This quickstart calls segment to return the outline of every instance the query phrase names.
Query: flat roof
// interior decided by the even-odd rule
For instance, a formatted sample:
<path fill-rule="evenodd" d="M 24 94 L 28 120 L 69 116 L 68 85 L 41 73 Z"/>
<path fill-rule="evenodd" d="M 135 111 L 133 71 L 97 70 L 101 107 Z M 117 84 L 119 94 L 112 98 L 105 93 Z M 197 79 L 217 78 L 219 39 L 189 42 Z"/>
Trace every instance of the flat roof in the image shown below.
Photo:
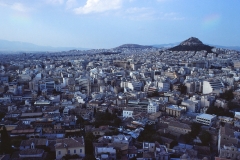
<path fill-rule="evenodd" d="M 204 113 L 196 116 L 202 118 L 207 119 L 211 119 L 216 117 L 216 115 L 206 114 Z"/>
<path fill-rule="evenodd" d="M 42 99 L 41 101 L 37 101 L 33 104 L 37 105 L 44 104 L 42 105 L 51 104 L 51 102 L 49 101 L 44 101 L 46 100 L 43 101 Z"/>
<path fill-rule="evenodd" d="M 44 114 L 41 112 L 35 112 L 31 113 L 22 113 L 21 116 L 22 117 L 37 116 L 42 116 Z"/>
<path fill-rule="evenodd" d="M 240 116 L 240 112 L 235 112 L 235 116 Z"/>
<path fill-rule="evenodd" d="M 167 106 L 166 108 L 170 108 L 174 110 L 179 110 L 180 111 L 185 109 L 178 107 L 180 106 L 174 105 L 169 105 L 171 106 Z"/>
<path fill-rule="evenodd" d="M 134 111 L 134 110 L 133 106 L 132 108 L 130 107 L 126 107 L 128 108 L 124 108 L 123 111 Z"/>

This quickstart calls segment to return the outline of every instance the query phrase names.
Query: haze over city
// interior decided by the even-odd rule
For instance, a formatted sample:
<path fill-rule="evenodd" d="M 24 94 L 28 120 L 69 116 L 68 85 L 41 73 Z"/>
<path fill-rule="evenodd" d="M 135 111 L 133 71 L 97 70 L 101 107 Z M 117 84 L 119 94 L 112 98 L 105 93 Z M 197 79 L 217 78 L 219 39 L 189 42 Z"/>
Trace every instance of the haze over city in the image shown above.
<path fill-rule="evenodd" d="M 229 1 L 205 0 L 200 1 L 194 0 L 40 0 L 36 1 L 28 0 L 0 0 L 0 19 L 1 23 L 0 28 L 1 32 L 0 39 L 4 40 L 26 42 L 44 46 L 63 47 L 103 48 L 112 48 L 122 44 L 131 43 L 146 45 L 180 42 L 192 36 L 197 37 L 206 43 L 211 44 L 231 46 L 235 46 L 239 45 L 240 39 L 240 34 L 239 30 L 240 22 L 240 16 L 239 11 L 240 1 L 236 0 Z"/>

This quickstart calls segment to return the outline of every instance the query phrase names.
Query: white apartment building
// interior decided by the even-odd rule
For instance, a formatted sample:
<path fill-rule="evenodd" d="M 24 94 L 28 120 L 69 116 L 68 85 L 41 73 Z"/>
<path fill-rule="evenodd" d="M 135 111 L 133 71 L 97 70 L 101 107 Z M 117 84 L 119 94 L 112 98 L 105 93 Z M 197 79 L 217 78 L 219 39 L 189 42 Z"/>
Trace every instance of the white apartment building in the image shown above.
<path fill-rule="evenodd" d="M 161 90 L 163 91 L 169 91 L 170 89 L 170 83 L 166 82 L 158 82 L 158 87 L 163 89 Z"/>
<path fill-rule="evenodd" d="M 128 83 L 128 88 L 130 88 L 132 90 L 137 91 L 141 91 L 141 90 L 143 86 L 142 82 L 138 81 L 133 81 Z"/>
<path fill-rule="evenodd" d="M 141 91 L 143 87 L 143 83 L 140 81 L 128 81 L 126 82 L 122 81 L 120 85 L 122 86 L 120 87 L 125 87 L 131 89 L 133 91 Z"/>
<path fill-rule="evenodd" d="M 218 80 L 211 80 L 207 81 L 203 81 L 203 89 L 202 93 L 205 94 L 214 93 L 218 93 L 218 94 L 223 92 L 224 86 L 222 82 Z"/>
<path fill-rule="evenodd" d="M 133 117 L 133 112 L 134 108 L 128 108 L 130 107 L 123 109 L 123 116 L 124 118 Z"/>
<path fill-rule="evenodd" d="M 200 81 L 194 81 L 190 82 L 186 82 L 185 85 L 187 88 L 187 93 L 191 93 L 200 92 L 202 91 L 202 82 Z"/>
<path fill-rule="evenodd" d="M 187 112 L 191 112 L 193 113 L 197 112 L 195 113 L 199 112 L 200 108 L 200 103 L 201 105 L 200 100 L 194 100 L 188 99 L 183 101 L 182 100 L 181 105 L 186 106 L 187 110 Z"/>
<path fill-rule="evenodd" d="M 78 83 L 80 84 L 78 84 L 80 88 L 81 93 L 86 93 L 84 94 L 90 95 L 91 91 L 90 92 L 91 88 L 91 83 L 90 79 L 85 78 L 82 78 L 78 79 Z"/>
<path fill-rule="evenodd" d="M 211 125 L 217 118 L 217 116 L 216 115 L 206 114 L 201 114 L 197 116 L 196 117 L 196 121 L 199 123 L 206 125 Z"/>
<path fill-rule="evenodd" d="M 150 100 L 148 105 L 147 108 L 148 113 L 155 113 L 159 111 L 159 106 L 157 102 Z"/>
<path fill-rule="evenodd" d="M 99 159 L 104 160 L 104 159 L 108 160 L 106 159 L 111 159 L 115 160 L 116 158 L 116 149 L 113 147 L 95 147 L 95 158 L 101 160 Z"/>
<path fill-rule="evenodd" d="M 215 99 L 215 97 L 209 95 L 205 96 L 207 95 L 203 96 L 202 95 L 200 99 L 201 107 L 208 107 L 212 104 Z"/>
<path fill-rule="evenodd" d="M 81 93 L 82 92 L 77 91 L 79 92 L 75 92 L 74 96 L 75 98 L 78 102 L 78 103 L 82 104 L 85 103 L 85 99 L 88 97 L 86 95 Z"/>

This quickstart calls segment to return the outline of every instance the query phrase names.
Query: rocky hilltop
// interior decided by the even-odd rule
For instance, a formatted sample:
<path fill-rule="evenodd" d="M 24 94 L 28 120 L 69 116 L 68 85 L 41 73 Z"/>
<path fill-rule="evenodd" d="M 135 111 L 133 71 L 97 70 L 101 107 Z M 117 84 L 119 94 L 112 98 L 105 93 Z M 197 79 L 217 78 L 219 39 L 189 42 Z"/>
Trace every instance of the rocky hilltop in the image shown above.
<path fill-rule="evenodd" d="M 212 48 L 215 48 L 208 45 L 203 44 L 198 38 L 192 37 L 188 39 L 182 42 L 177 46 L 173 47 L 168 50 L 173 51 L 200 51 L 205 50 L 209 53 L 212 52 Z"/>
<path fill-rule="evenodd" d="M 186 40 L 181 43 L 180 44 L 180 45 L 184 45 L 191 46 L 203 45 L 203 44 L 198 38 L 192 37 Z"/>

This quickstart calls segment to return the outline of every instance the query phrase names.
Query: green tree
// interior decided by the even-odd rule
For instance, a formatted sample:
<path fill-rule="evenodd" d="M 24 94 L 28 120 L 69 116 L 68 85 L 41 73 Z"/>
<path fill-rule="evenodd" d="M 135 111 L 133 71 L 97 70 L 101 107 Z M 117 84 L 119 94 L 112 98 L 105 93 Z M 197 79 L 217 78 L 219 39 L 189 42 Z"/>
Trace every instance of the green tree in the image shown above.
<path fill-rule="evenodd" d="M 82 159 L 85 160 L 96 160 L 96 158 L 92 155 L 87 155 Z"/>
<path fill-rule="evenodd" d="M 220 96 L 220 98 L 222 98 L 228 101 L 232 100 L 234 97 L 233 90 L 231 89 L 226 91 L 224 92 L 226 93 L 222 93 Z"/>
<path fill-rule="evenodd" d="M 93 134 L 94 133 L 88 132 L 90 133 L 86 133 L 85 138 L 85 148 L 86 154 L 92 155 L 93 153 L 93 144 L 95 137 Z"/>
<path fill-rule="evenodd" d="M 114 125 L 115 126 L 119 127 L 121 125 L 122 121 L 119 117 L 115 117 L 117 118 L 114 118 L 114 123 L 113 121 Z"/>
<path fill-rule="evenodd" d="M 192 141 L 192 135 L 189 133 L 182 135 L 182 138 L 186 144 L 190 144 Z"/>
<path fill-rule="evenodd" d="M 157 132 L 156 131 L 154 127 L 154 125 L 146 125 L 144 129 L 140 134 L 138 138 L 138 141 L 143 142 L 143 141 L 154 142 L 156 141 L 160 143 L 162 142 L 161 135 Z"/>
<path fill-rule="evenodd" d="M 106 136 L 118 135 L 119 133 L 118 129 L 115 129 L 111 131 L 105 133 L 105 137 Z"/>
<path fill-rule="evenodd" d="M 148 97 L 158 97 L 159 95 L 158 91 L 157 90 L 151 93 L 148 93 Z"/>
<path fill-rule="evenodd" d="M 234 115 L 233 113 L 228 111 L 229 110 L 226 110 L 221 107 L 214 106 L 210 106 L 207 110 L 206 113 L 209 114 L 214 114 L 218 116 L 223 116 L 232 117 L 233 119 Z"/>
<path fill-rule="evenodd" d="M 67 64 L 70 68 L 72 66 L 71 62 L 68 62 Z"/>
<path fill-rule="evenodd" d="M 211 134 L 207 131 L 202 131 L 200 136 L 199 137 L 202 142 L 203 145 L 208 145 L 210 143 L 211 139 Z"/>
<path fill-rule="evenodd" d="M 55 90 L 57 89 L 53 89 L 52 92 L 53 95 L 58 95 L 62 93 L 58 91 Z"/>
<path fill-rule="evenodd" d="M 76 125 L 77 124 L 83 124 L 84 122 L 84 118 L 83 120 L 82 116 L 77 115 Z"/>
<path fill-rule="evenodd" d="M 8 134 L 5 126 L 3 126 L 3 130 L 1 132 L 1 145 L 0 152 L 10 154 L 12 151 L 11 144 L 11 140 L 9 134 Z"/>
<path fill-rule="evenodd" d="M 105 112 L 108 113 L 109 113 L 108 108 L 107 108 Z"/>
<path fill-rule="evenodd" d="M 181 94 L 186 94 L 187 92 L 187 87 L 183 84 L 182 84 L 179 86 Z"/>
<path fill-rule="evenodd" d="M 0 112 L 0 122 L 2 119 L 3 118 L 5 117 L 5 113 Z"/>
<path fill-rule="evenodd" d="M 197 137 L 201 131 L 201 124 L 195 122 L 191 124 L 191 132 L 188 133 L 181 136 L 183 141 L 188 144 L 190 144 L 195 137 L 196 139 L 196 135 Z"/>
<path fill-rule="evenodd" d="M 110 113 L 106 111 L 105 113 L 103 112 L 97 112 L 95 116 L 95 120 L 98 121 L 102 121 L 100 120 L 105 121 L 109 121 L 113 120 L 112 117 L 111 113 Z"/>
<path fill-rule="evenodd" d="M 94 111 L 93 116 L 97 115 L 96 114 L 96 107 L 94 107 Z"/>
<path fill-rule="evenodd" d="M 240 105 L 239 102 L 233 101 L 229 101 L 227 105 L 229 109 L 229 110 L 234 109 L 240 109 Z"/>
<path fill-rule="evenodd" d="M 192 138 L 195 138 L 198 134 L 199 136 L 199 134 L 201 130 L 201 124 L 194 122 L 194 124 L 193 122 L 191 126 L 191 130 L 190 134 Z"/>
<path fill-rule="evenodd" d="M 170 143 L 170 147 L 172 150 L 173 147 L 178 145 L 178 141 L 174 140 Z"/>
<path fill-rule="evenodd" d="M 40 91 L 42 90 L 38 90 L 37 95 L 40 96 L 42 92 Z"/>
<path fill-rule="evenodd" d="M 73 155 L 67 154 L 61 158 L 64 160 L 77 159 L 80 157 L 76 154 Z"/>

